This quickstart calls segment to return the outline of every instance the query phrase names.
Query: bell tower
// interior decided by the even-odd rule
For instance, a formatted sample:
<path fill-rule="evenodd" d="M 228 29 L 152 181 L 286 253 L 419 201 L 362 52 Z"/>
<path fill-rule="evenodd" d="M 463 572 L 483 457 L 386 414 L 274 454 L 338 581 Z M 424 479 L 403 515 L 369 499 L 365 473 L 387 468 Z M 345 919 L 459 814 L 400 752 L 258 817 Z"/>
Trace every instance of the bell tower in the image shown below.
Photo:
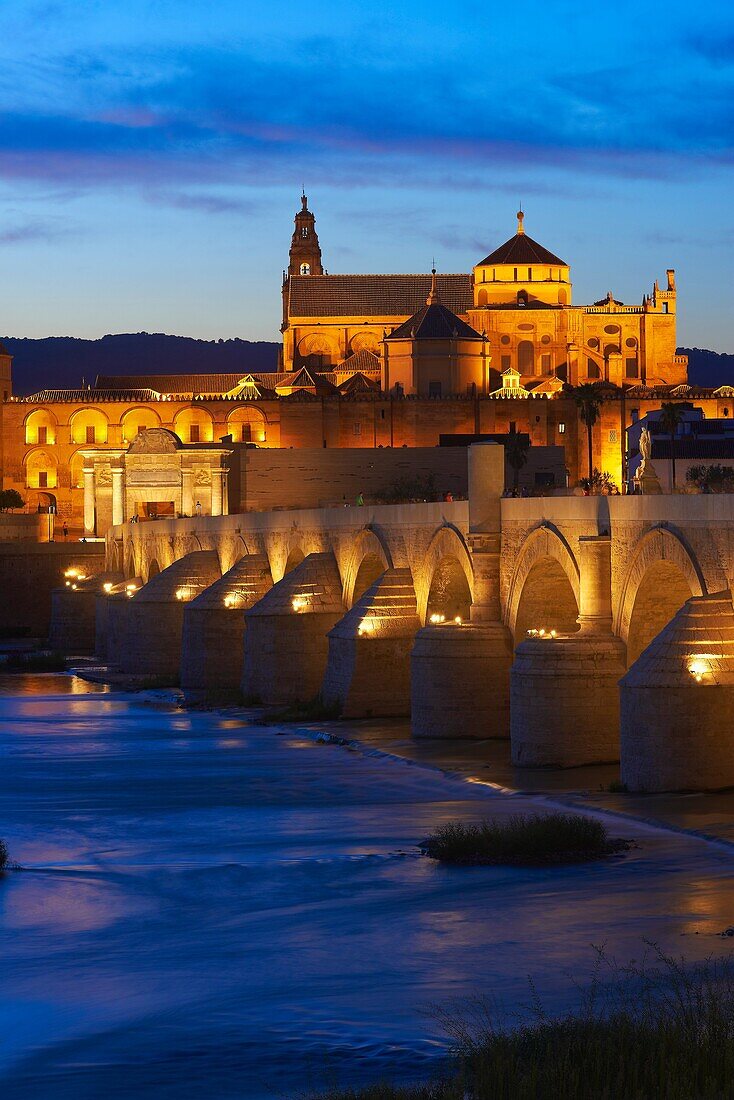
<path fill-rule="evenodd" d="M 304 192 L 301 197 L 302 208 L 295 215 L 295 223 L 289 255 L 288 276 L 301 275 L 323 275 L 323 270 L 321 260 L 321 252 L 318 237 L 315 228 L 315 216 L 308 208 L 307 197 Z"/>

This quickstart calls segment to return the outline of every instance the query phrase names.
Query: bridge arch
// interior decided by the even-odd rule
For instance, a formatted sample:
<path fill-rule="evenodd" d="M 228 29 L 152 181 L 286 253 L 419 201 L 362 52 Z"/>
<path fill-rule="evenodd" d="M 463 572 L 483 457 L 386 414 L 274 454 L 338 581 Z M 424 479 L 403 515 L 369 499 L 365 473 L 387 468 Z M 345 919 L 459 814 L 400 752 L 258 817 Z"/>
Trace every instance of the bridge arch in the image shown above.
<path fill-rule="evenodd" d="M 431 613 L 440 613 L 451 619 L 460 614 L 462 619 L 468 618 L 473 596 L 473 571 L 471 559 L 465 540 L 459 530 L 451 524 L 445 524 L 434 533 L 425 554 L 418 573 L 414 575 L 418 614 L 420 621 L 424 626 Z"/>
<path fill-rule="evenodd" d="M 288 546 L 283 571 L 283 577 L 294 569 L 304 560 L 306 555 L 300 543 L 296 542 Z"/>
<path fill-rule="evenodd" d="M 138 575 L 136 567 L 135 549 L 132 543 L 129 543 L 127 549 L 123 572 L 125 580 L 130 580 Z"/>
<path fill-rule="evenodd" d="M 632 664 L 643 651 L 689 598 L 708 594 L 703 573 L 694 553 L 681 533 L 666 527 L 657 527 L 647 532 L 641 539 L 634 552 L 622 584 L 615 622 L 615 631 L 627 646 L 628 664 Z"/>
<path fill-rule="evenodd" d="M 557 529 L 549 524 L 544 524 L 530 532 L 519 551 L 511 579 L 505 616 L 505 621 L 517 644 L 526 636 L 528 629 L 554 629 L 562 633 L 572 633 L 578 630 L 579 587 L 579 567 L 570 546 Z"/>
<path fill-rule="evenodd" d="M 343 585 L 343 597 L 346 608 L 351 608 L 356 600 L 372 585 L 385 570 L 393 567 L 392 556 L 387 541 L 381 531 L 377 527 L 368 526 L 359 531 L 355 539 L 344 576 Z"/>

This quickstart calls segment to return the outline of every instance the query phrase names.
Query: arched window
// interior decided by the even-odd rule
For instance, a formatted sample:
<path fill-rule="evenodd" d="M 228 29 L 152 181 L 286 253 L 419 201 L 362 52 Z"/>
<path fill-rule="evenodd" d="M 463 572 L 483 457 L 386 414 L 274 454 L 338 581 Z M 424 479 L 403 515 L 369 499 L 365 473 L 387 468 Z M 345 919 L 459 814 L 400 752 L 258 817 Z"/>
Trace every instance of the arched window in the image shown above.
<path fill-rule="evenodd" d="M 486 306 L 488 302 L 488 294 L 486 290 L 480 290 L 478 297 L 478 306 Z"/>
<path fill-rule="evenodd" d="M 56 420 L 52 413 L 44 409 L 37 409 L 28 416 L 25 423 L 25 443 L 30 444 L 54 444 L 56 440 Z"/>
<path fill-rule="evenodd" d="M 92 408 L 82 408 L 73 414 L 70 420 L 71 441 L 76 444 L 91 445 L 97 446 L 108 443 L 108 420 L 106 414 L 100 410 Z"/>
<path fill-rule="evenodd" d="M 311 271 L 310 263 L 303 262 L 300 266 L 300 274 L 303 276 L 310 275 Z"/>
<path fill-rule="evenodd" d="M 57 487 L 57 463 L 55 457 L 50 453 L 43 450 L 37 450 L 26 456 L 26 484 L 27 488 L 43 489 Z"/>
<path fill-rule="evenodd" d="M 524 340 L 519 342 L 517 351 L 518 359 L 518 369 L 521 375 L 532 375 L 534 372 L 534 346 L 532 341 Z"/>
<path fill-rule="evenodd" d="M 309 231 L 307 226 L 303 226 L 301 230 L 301 237 L 304 239 L 308 238 L 309 234 Z"/>

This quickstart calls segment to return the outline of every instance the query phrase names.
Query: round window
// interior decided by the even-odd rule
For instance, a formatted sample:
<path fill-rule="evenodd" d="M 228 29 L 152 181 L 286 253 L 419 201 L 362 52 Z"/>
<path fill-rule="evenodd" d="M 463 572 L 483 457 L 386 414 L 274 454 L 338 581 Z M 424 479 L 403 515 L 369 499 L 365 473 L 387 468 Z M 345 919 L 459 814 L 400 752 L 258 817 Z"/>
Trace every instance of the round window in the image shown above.
<path fill-rule="evenodd" d="M 604 333 L 613 334 L 619 332 L 619 326 L 614 324 L 609 325 L 605 326 Z"/>
<path fill-rule="evenodd" d="M 588 342 L 589 347 L 596 349 L 600 348 L 599 347 L 599 339 L 595 337 L 591 337 Z"/>
<path fill-rule="evenodd" d="M 506 345 L 510 343 L 510 336 L 504 334 L 501 338 L 501 343 Z"/>
<path fill-rule="evenodd" d="M 626 338 L 626 346 L 629 348 L 634 348 L 637 346 L 637 342 L 636 338 Z"/>
<path fill-rule="evenodd" d="M 551 341 L 551 336 L 547 334 L 544 334 L 541 338 L 541 343 L 544 344 L 549 344 Z"/>
<path fill-rule="evenodd" d="M 532 331 L 534 327 L 532 324 L 527 323 L 523 323 L 518 326 L 519 330 L 524 331 Z"/>

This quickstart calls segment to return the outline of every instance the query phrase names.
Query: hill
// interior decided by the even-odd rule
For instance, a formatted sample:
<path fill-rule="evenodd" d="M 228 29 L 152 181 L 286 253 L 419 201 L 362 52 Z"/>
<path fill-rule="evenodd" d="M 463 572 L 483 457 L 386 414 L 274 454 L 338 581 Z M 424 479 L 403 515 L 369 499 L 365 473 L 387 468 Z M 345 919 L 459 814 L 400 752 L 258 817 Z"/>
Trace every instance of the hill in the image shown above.
<path fill-rule="evenodd" d="M 689 355 L 689 382 L 693 385 L 708 387 L 717 387 L 723 385 L 734 385 L 734 353 L 718 353 L 706 349 L 692 348 L 679 348 L 678 352 Z"/>
<path fill-rule="evenodd" d="M 141 332 L 136 334 L 107 335 L 97 341 L 67 337 L 50 337 L 38 339 L 3 337 L 2 341 L 13 356 L 14 392 L 19 395 L 32 393 L 45 388 L 77 388 L 84 384 L 93 383 L 98 374 L 159 374 L 257 372 L 277 370 L 280 344 L 275 342 L 255 342 L 239 339 L 208 341 L 185 337 Z M 715 387 L 724 384 L 734 384 L 734 355 L 696 348 L 679 348 L 679 352 L 689 355 L 689 380 L 692 384 Z"/>
<path fill-rule="evenodd" d="M 28 394 L 47 388 L 78 388 L 83 384 L 94 383 L 97 374 L 160 374 L 252 372 L 277 370 L 279 344 L 274 342 L 254 342 L 238 339 L 212 341 L 144 332 L 135 334 L 108 335 L 98 340 L 88 340 L 69 337 L 51 337 L 39 339 L 3 337 L 2 342 L 13 357 L 14 392 L 19 395 Z"/>

